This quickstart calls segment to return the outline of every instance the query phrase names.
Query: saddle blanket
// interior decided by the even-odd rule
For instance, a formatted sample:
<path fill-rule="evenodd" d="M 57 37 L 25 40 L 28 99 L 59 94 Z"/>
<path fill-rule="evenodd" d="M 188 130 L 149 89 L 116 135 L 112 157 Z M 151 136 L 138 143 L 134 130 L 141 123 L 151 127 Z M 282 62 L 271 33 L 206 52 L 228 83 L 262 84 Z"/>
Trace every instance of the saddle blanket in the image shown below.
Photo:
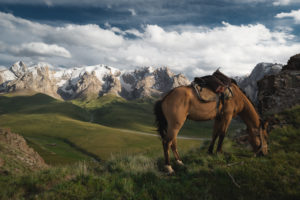
<path fill-rule="evenodd" d="M 199 86 L 199 85 L 192 82 L 192 86 L 195 90 L 199 99 L 202 101 L 206 102 L 219 101 L 221 93 L 216 93 L 211 90 L 211 89 L 204 87 Z M 232 88 L 230 87 L 226 87 L 224 93 L 224 99 L 229 99 L 233 97 Z"/>

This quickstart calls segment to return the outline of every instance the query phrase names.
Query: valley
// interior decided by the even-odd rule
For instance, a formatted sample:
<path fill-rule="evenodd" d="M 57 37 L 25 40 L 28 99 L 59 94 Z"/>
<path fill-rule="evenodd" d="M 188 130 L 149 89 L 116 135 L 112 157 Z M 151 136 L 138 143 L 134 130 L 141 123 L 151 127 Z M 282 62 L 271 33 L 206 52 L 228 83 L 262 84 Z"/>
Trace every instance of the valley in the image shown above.
<path fill-rule="evenodd" d="M 88 102 L 67 102 L 55 99 L 44 94 L 35 94 L 31 96 L 22 96 L 10 94 L 0 96 L 0 126 L 10 128 L 14 132 L 21 134 L 36 151 L 45 159 L 46 163 L 54 165 L 72 163 L 82 160 L 90 159 L 105 160 L 114 154 L 119 155 L 128 155 L 138 153 L 143 153 L 152 156 L 162 155 L 160 138 L 148 134 L 156 134 L 153 122 L 154 120 L 152 113 L 152 101 L 146 101 L 134 102 L 111 96 L 105 96 L 101 99 Z M 203 138 L 210 138 L 212 123 L 195 123 L 189 122 L 179 136 Z M 185 138 L 179 140 L 179 144 L 181 151 L 187 151 L 192 148 L 198 147 L 202 144 L 202 140 L 196 140 Z M 201 131 L 194 133 L 195 129 L 200 130 L 204 130 L 201 135 Z M 95 116 L 92 123 L 91 120 L 91 115 Z M 147 134 L 139 134 L 139 131 Z"/>

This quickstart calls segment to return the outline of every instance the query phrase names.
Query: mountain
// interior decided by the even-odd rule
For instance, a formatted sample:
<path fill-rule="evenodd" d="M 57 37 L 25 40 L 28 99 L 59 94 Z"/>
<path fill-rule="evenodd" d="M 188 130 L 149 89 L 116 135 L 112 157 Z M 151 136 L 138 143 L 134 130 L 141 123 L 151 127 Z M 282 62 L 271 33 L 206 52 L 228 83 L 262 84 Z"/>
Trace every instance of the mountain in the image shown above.
<path fill-rule="evenodd" d="M 180 74 L 176 75 L 172 72 L 166 67 L 160 68 L 155 69 L 151 67 L 145 67 L 143 68 L 137 69 L 131 72 L 126 72 L 121 75 L 122 91 L 122 95 L 129 99 L 133 99 L 147 97 L 158 97 L 175 87 L 182 85 L 188 85 L 190 82 L 184 75 Z"/>
<path fill-rule="evenodd" d="M 257 82 L 267 75 L 273 75 L 278 73 L 281 71 L 282 65 L 280 64 L 264 63 L 260 63 L 255 66 L 250 75 L 242 78 L 240 76 L 239 79 L 237 81 L 239 86 L 244 90 L 249 98 L 256 104 L 257 102 L 257 97 L 258 91 Z"/>
<path fill-rule="evenodd" d="M 258 82 L 258 107 L 260 111 L 264 113 L 266 112 L 272 114 L 284 111 L 284 110 L 292 107 L 300 103 L 300 53 L 291 57 L 286 65 L 282 67 L 282 69 L 279 73 L 267 76 Z"/>
<path fill-rule="evenodd" d="M 104 95 L 111 94 L 129 99 L 134 99 L 148 97 L 157 97 L 175 87 L 189 84 L 190 82 L 183 74 L 175 74 L 166 67 L 163 67 L 155 69 L 151 67 L 145 67 L 130 71 L 121 71 L 115 68 L 103 65 L 77 67 L 69 69 L 55 68 L 49 64 L 45 63 L 41 63 L 28 67 L 20 60 L 8 69 L 1 68 L 0 73 L 0 92 L 5 93 L 20 91 L 33 91 L 43 93 L 59 99 L 75 99 L 79 98 L 84 99 L 92 99 Z"/>

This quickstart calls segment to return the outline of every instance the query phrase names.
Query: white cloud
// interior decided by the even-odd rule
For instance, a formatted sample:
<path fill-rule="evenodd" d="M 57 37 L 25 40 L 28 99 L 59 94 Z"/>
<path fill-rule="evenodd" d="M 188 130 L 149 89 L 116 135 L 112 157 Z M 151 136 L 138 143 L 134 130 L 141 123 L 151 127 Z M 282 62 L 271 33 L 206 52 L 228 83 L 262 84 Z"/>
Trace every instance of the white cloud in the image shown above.
<path fill-rule="evenodd" d="M 26 43 L 22 44 L 19 46 L 8 46 L 4 48 L 5 49 L 3 50 L 16 56 L 31 57 L 39 56 L 40 57 L 60 57 L 71 58 L 71 55 L 69 51 L 62 47 L 57 45 L 49 45 L 44 43 L 38 42 L 32 42 L 30 43 Z"/>
<path fill-rule="evenodd" d="M 131 8 L 127 10 L 131 13 L 132 16 L 136 16 L 137 15 L 135 9 Z"/>
<path fill-rule="evenodd" d="M 275 0 L 277 1 L 273 2 L 273 5 L 276 6 L 284 6 L 289 5 L 295 3 L 300 3 L 300 0 Z"/>
<path fill-rule="evenodd" d="M 298 10 L 292 10 L 291 12 L 287 13 L 283 12 L 276 15 L 275 17 L 278 18 L 293 18 L 296 24 L 300 24 L 300 9 Z"/>
<path fill-rule="evenodd" d="M 37 58 L 55 65 L 64 65 L 69 67 L 81 65 L 89 65 L 103 63 L 123 69 L 129 69 L 135 66 L 144 66 L 148 65 L 161 66 L 167 66 L 176 71 L 184 73 L 190 77 L 208 74 L 220 67 L 223 72 L 232 75 L 240 75 L 249 73 L 258 62 L 275 62 L 286 63 L 289 57 L 299 52 L 300 44 L 294 41 L 295 36 L 287 30 L 273 31 L 261 24 L 236 26 L 224 22 L 221 26 L 213 28 L 198 26 L 187 26 L 181 25 L 164 28 L 157 25 L 146 25 L 141 32 L 135 29 L 125 30 L 106 24 L 105 28 L 90 24 L 84 25 L 71 24 L 60 26 L 52 26 L 34 22 L 0 12 L 0 33 L 1 37 L 0 48 L 0 64 L 7 63 L 13 63 L 17 60 L 31 61 Z M 132 39 L 132 35 L 137 36 Z M 34 56 L 33 58 L 27 56 Z"/>

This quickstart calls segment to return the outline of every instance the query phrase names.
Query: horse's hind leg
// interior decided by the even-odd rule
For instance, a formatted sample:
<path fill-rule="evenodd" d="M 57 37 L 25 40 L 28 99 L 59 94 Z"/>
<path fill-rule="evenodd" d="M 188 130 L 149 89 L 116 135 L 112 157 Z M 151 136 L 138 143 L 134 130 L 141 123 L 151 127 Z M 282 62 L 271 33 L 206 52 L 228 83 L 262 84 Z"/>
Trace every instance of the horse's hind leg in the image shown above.
<path fill-rule="evenodd" d="M 170 159 L 169 150 L 172 142 L 173 141 L 168 138 L 164 138 L 162 142 L 164 151 L 165 163 L 165 168 L 169 174 L 175 173 L 174 172 L 174 171 L 171 166 L 170 163 Z"/>
<path fill-rule="evenodd" d="M 184 122 L 184 119 L 183 122 L 177 122 L 173 124 L 171 122 L 168 128 L 166 137 L 163 140 L 163 144 L 165 159 L 165 167 L 169 174 L 175 173 L 170 164 L 170 157 L 169 150 L 171 146 L 175 158 L 177 163 L 181 163 L 182 164 L 181 160 L 179 159 L 179 155 L 177 150 L 177 146 L 176 139 L 178 133 Z"/>
<path fill-rule="evenodd" d="M 183 163 L 180 159 L 177 148 L 177 138 L 175 137 L 172 142 L 171 146 L 175 159 L 177 163 L 177 164 L 182 165 L 183 165 Z"/>

